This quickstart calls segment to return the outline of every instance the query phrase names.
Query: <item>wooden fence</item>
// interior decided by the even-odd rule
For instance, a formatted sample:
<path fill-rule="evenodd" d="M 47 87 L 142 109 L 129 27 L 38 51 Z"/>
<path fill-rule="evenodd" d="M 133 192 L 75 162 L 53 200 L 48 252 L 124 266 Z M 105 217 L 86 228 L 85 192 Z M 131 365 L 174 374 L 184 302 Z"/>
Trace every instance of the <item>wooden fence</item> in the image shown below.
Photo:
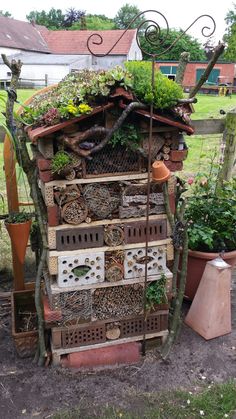
<path fill-rule="evenodd" d="M 222 119 L 218 119 L 198 120 L 192 121 L 192 126 L 194 127 L 195 131 L 195 135 L 199 135 L 218 134 L 223 133 L 225 124 L 225 120 L 223 117 Z M 5 133 L 4 132 L 3 128 L 0 127 L 0 142 L 3 142 Z"/>

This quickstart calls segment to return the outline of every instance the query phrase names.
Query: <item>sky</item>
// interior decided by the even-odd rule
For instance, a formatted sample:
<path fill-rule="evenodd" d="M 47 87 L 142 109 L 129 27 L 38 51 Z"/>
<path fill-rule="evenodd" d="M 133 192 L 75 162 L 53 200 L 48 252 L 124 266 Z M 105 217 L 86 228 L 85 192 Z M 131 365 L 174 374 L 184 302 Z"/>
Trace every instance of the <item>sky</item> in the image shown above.
<path fill-rule="evenodd" d="M 165 16 L 169 24 L 170 28 L 178 28 L 185 29 L 199 16 L 203 14 L 211 15 L 214 19 L 216 24 L 216 29 L 214 35 L 214 40 L 217 44 L 222 38 L 226 27 L 224 19 L 229 10 L 234 10 L 233 0 L 224 0 L 220 2 L 216 2 L 216 0 L 175 0 L 163 1 L 158 4 L 157 0 L 121 0 L 117 1 L 107 0 L 86 0 L 86 2 L 75 0 L 41 0 L 20 0 L 19 3 L 14 0 L 9 0 L 0 6 L 3 11 L 9 11 L 15 19 L 26 20 L 26 15 L 31 11 L 48 11 L 53 7 L 57 9 L 61 9 L 64 13 L 66 9 L 72 7 L 93 14 L 104 14 L 108 17 L 113 18 L 121 7 L 125 4 L 136 5 L 140 11 L 144 11 L 148 9 L 157 10 Z M 210 26 L 212 29 L 212 24 L 208 18 L 201 18 L 187 33 L 197 38 L 203 43 L 207 40 L 201 34 L 201 29 L 205 26 Z M 157 20 L 161 27 L 164 27 L 163 20 L 158 20 L 154 18 L 159 15 L 152 13 L 152 17 Z"/>

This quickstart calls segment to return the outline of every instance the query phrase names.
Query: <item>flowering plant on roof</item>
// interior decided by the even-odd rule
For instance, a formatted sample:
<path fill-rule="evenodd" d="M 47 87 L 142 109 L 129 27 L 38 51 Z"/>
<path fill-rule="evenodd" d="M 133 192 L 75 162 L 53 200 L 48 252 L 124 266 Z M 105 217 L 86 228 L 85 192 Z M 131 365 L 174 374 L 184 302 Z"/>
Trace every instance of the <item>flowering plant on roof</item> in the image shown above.
<path fill-rule="evenodd" d="M 70 74 L 55 87 L 43 94 L 36 95 L 33 99 L 31 105 L 25 109 L 23 116 L 26 124 L 42 124 L 45 120 L 49 121 L 48 114 L 49 110 L 49 116 L 54 113 L 56 108 L 58 113 L 57 117 L 51 119 L 52 125 L 57 119 L 58 115 L 61 120 L 71 118 L 90 113 L 92 109 L 100 104 L 108 101 L 109 96 L 118 87 L 122 87 L 126 90 L 132 90 L 136 96 L 136 100 L 149 104 L 152 99 L 156 109 L 164 109 L 176 104 L 183 94 L 181 87 L 166 78 L 159 73 L 155 73 L 155 84 L 152 90 L 151 83 L 150 63 L 131 63 L 126 70 L 119 66 L 107 71 L 102 70 L 98 71 L 83 70 Z M 54 109 L 53 113 L 50 109 Z"/>

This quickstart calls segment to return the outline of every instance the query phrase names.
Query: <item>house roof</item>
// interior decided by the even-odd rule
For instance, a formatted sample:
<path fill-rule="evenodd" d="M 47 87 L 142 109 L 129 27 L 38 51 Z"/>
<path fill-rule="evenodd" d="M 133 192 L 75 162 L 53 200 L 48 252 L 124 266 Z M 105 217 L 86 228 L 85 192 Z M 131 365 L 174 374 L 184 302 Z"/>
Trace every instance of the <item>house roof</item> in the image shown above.
<path fill-rule="evenodd" d="M 87 47 L 87 40 L 91 35 L 96 33 L 96 37 L 94 34 L 94 41 L 99 43 L 100 37 L 102 38 L 103 42 L 99 44 L 90 44 L 92 51 L 96 54 L 106 54 L 109 50 L 121 36 L 124 31 L 122 30 L 108 30 L 100 31 L 78 30 L 73 31 L 67 30 L 48 31 L 42 28 L 41 33 L 45 40 L 51 52 L 55 54 L 90 54 L 90 53 Z M 136 30 L 128 30 L 111 52 L 110 55 L 125 55 L 129 52 L 133 40 L 136 34 Z"/>
<path fill-rule="evenodd" d="M 90 44 L 92 49 L 95 54 L 106 54 L 110 49 L 120 38 L 124 31 L 122 30 L 108 30 L 100 31 L 78 30 L 73 31 L 69 30 L 62 30 L 52 31 L 43 26 L 9 18 L 0 15 L 0 46 L 9 48 L 46 53 L 59 54 L 78 55 L 91 54 L 87 47 L 87 40 L 94 33 L 94 39 L 97 44 Z M 110 53 L 112 55 L 127 55 L 130 49 L 137 30 L 133 29 L 127 31 Z M 102 38 L 103 42 L 100 41 Z"/>
<path fill-rule="evenodd" d="M 47 54 L 40 53 L 28 54 L 22 54 L 21 53 L 17 54 L 11 55 L 11 59 L 21 60 L 24 66 L 25 65 L 68 65 L 78 61 L 82 58 L 75 55 L 69 55 Z M 0 64 L 4 63 L 3 62 L 3 61 L 0 56 Z"/>
<path fill-rule="evenodd" d="M 33 25 L 30 23 L 5 17 L 0 15 L 0 46 L 3 47 L 33 51 L 46 53 L 50 53 L 47 43 L 44 39 L 40 31 L 40 30 L 44 30 L 44 33 L 47 31 L 42 26 L 38 25 Z"/>

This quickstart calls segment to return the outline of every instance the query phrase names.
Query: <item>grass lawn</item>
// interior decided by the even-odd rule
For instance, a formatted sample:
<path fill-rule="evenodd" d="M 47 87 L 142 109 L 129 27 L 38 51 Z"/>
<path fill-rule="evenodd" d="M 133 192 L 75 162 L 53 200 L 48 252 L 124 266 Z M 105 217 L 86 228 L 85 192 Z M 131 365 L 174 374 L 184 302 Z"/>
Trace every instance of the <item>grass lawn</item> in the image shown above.
<path fill-rule="evenodd" d="M 230 97 L 228 96 L 222 97 L 215 95 L 200 94 L 196 96 L 198 101 L 194 106 L 195 112 L 191 115 L 192 120 L 197 119 L 221 118 L 225 117 L 218 112 L 222 109 L 226 112 L 236 107 L 236 94 L 234 94 Z"/>
<path fill-rule="evenodd" d="M 172 391 L 155 394 L 156 393 L 144 393 L 134 396 L 134 401 L 131 396 L 130 404 L 134 405 L 129 409 L 116 408 L 109 406 L 105 408 L 101 408 L 98 406 L 87 406 L 83 408 L 64 410 L 53 415 L 51 419 L 142 419 L 180 419 L 184 418 L 191 419 L 198 419 L 202 418 L 211 419 L 222 419 L 226 418 L 231 419 L 235 417 L 236 407 L 236 388 L 235 381 L 223 384 L 218 384 L 210 385 L 197 392 L 177 391 Z"/>

